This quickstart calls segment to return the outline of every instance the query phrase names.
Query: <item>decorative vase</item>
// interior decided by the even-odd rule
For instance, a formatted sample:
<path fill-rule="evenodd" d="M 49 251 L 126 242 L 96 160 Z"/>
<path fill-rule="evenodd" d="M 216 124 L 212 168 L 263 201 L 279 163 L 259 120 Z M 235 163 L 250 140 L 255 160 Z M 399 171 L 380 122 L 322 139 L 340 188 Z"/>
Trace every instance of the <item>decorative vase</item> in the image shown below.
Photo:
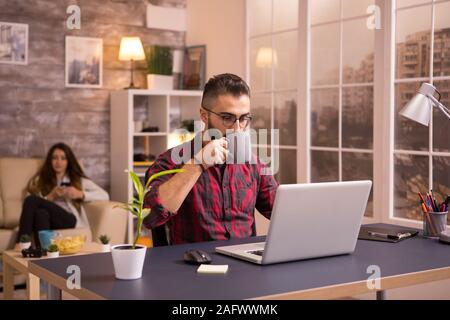
<path fill-rule="evenodd" d="M 47 257 L 50 258 L 54 258 L 59 257 L 59 251 L 55 252 L 47 252 Z"/>
<path fill-rule="evenodd" d="M 115 278 L 123 280 L 131 280 L 138 279 L 142 277 L 142 272 L 145 259 L 146 247 L 142 245 L 136 245 L 134 250 L 131 244 L 120 244 L 112 247 L 111 250 L 113 262 L 115 273 Z"/>
<path fill-rule="evenodd" d="M 167 90 L 172 90 L 173 88 L 173 76 L 171 75 L 165 75 L 151 74 L 147 74 L 147 87 L 148 89 Z"/>
<path fill-rule="evenodd" d="M 107 244 L 102 244 L 102 252 L 110 252 L 111 250 L 110 244 L 109 243 Z"/>
<path fill-rule="evenodd" d="M 31 242 L 20 242 L 19 245 L 20 250 L 28 249 L 31 246 Z"/>

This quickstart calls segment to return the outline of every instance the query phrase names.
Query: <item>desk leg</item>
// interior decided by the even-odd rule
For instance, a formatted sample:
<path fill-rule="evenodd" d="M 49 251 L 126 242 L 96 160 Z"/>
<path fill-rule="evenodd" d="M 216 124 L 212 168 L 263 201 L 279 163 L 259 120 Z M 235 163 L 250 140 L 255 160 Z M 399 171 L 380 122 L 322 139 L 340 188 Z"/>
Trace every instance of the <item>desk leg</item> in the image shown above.
<path fill-rule="evenodd" d="M 29 273 L 27 277 L 27 296 L 29 300 L 40 300 L 40 279 L 36 276 L 30 273 Z"/>
<path fill-rule="evenodd" d="M 3 286 L 4 300 L 13 300 L 14 298 L 14 268 L 3 260 Z"/>
<path fill-rule="evenodd" d="M 376 300 L 386 300 L 386 291 L 384 290 L 380 290 L 382 291 L 377 291 L 376 294 Z"/>
<path fill-rule="evenodd" d="M 62 300 L 62 294 L 60 289 L 54 286 L 49 283 L 47 283 L 47 300 Z"/>

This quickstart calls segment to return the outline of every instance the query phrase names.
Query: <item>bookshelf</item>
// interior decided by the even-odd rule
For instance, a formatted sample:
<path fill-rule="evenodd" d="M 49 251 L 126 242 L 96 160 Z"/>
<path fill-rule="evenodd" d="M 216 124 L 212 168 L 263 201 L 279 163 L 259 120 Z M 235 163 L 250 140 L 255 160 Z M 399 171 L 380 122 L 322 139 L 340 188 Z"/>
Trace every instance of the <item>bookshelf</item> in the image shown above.
<path fill-rule="evenodd" d="M 143 181 L 147 168 L 152 165 L 155 158 L 164 151 L 181 143 L 182 137 L 173 132 L 180 127 L 183 120 L 199 120 L 199 110 L 201 102 L 202 91 L 171 90 L 155 90 L 134 89 L 116 91 L 111 94 L 111 108 L 110 112 L 111 120 L 110 140 L 111 146 L 111 156 L 110 160 L 111 168 L 110 174 L 111 180 L 111 199 L 114 201 L 127 202 L 133 197 L 133 187 L 132 182 L 125 170 L 134 170 Z M 127 238 L 130 243 L 134 237 L 134 222 L 133 217 L 130 213 L 128 221 Z M 148 157 L 145 159 L 135 159 L 136 155 Z"/>

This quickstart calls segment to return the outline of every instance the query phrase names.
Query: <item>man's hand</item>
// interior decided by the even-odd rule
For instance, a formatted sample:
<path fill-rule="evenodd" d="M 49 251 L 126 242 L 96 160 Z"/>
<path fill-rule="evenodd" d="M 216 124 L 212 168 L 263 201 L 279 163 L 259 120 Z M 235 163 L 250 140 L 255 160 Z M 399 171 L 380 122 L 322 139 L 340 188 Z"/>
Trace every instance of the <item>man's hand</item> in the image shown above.
<path fill-rule="evenodd" d="M 82 199 L 84 198 L 84 193 L 81 191 L 72 186 L 68 186 L 70 187 L 63 187 L 64 191 L 64 197 L 71 200 Z"/>
<path fill-rule="evenodd" d="M 225 163 L 228 153 L 228 142 L 223 136 L 223 138 L 209 142 L 206 146 L 204 146 L 194 157 L 196 165 L 197 164 L 201 163 L 205 169 L 206 169 L 216 164 L 221 164 Z"/>

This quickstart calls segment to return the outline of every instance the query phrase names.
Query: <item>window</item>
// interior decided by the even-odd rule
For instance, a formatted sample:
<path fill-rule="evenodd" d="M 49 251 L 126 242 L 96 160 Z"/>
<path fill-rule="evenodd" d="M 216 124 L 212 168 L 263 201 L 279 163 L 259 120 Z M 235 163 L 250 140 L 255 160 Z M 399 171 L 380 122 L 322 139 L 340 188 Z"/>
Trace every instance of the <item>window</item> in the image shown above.
<path fill-rule="evenodd" d="M 442 95 L 442 101 L 446 106 L 450 105 L 450 1 L 397 0 L 395 38 L 396 36 L 395 82 L 395 112 L 394 121 L 395 135 L 393 168 L 394 172 L 394 203 L 393 217 L 417 220 L 422 220 L 422 214 L 418 204 L 418 192 L 426 193 L 431 188 L 440 198 L 450 193 L 450 131 L 446 117 L 435 108 L 430 126 L 426 127 L 403 118 L 398 115 L 398 111 L 413 97 L 423 82 L 429 82 L 436 86 Z"/>
<path fill-rule="evenodd" d="M 370 0 L 310 0 L 311 12 L 310 40 L 311 64 L 311 134 L 310 145 L 311 181 L 316 182 L 373 179 L 373 88 L 374 66 L 374 30 L 367 27 L 367 21 L 369 16 L 366 12 L 368 6 L 374 3 Z M 365 216 L 373 217 L 373 198 L 371 193 Z"/>
<path fill-rule="evenodd" d="M 279 1 L 263 0 L 247 0 L 251 31 L 249 36 L 250 60 L 249 72 L 251 83 L 259 89 L 253 99 L 253 107 L 257 117 L 254 127 L 280 128 L 280 175 L 284 184 L 295 176 L 295 170 L 299 170 L 302 180 L 316 182 L 364 179 L 376 180 L 375 194 L 377 213 L 373 209 L 373 194 L 370 195 L 366 216 L 372 220 L 415 226 L 422 220 L 422 214 L 419 209 L 417 192 L 425 193 L 431 188 L 440 198 L 450 193 L 450 127 L 447 118 L 437 109 L 433 110 L 432 124 L 427 128 L 399 116 L 398 112 L 416 93 L 422 82 L 429 82 L 436 86 L 442 95 L 441 102 L 450 107 L 450 0 L 301 0 L 292 7 L 310 8 L 308 13 L 299 9 L 297 21 L 291 12 L 284 22 L 293 29 L 273 28 Z M 300 54 L 300 59 L 308 60 L 309 79 L 301 75 L 296 78 L 294 68 L 288 69 L 279 59 L 289 60 L 292 67 L 297 59 L 288 50 Z M 382 19 L 385 24 L 379 31 L 367 27 L 370 16 L 366 10 L 373 4 L 379 5 L 381 14 L 388 15 Z M 270 69 L 257 68 L 257 54 L 261 47 L 271 49 Z M 296 160 L 296 147 L 307 150 L 304 161 Z M 288 134 L 299 128 L 310 128 L 297 137 Z M 298 124 L 293 121 L 295 112 L 305 116 L 298 119 Z M 276 40 L 282 35 L 286 37 L 291 33 L 292 39 Z M 296 88 L 302 100 L 297 103 L 295 92 Z M 310 26 L 301 24 L 308 15 Z M 301 87 L 296 87 L 295 80 L 300 79 Z M 376 60 L 387 64 L 375 65 Z M 305 41 L 297 47 L 298 39 Z M 307 51 L 310 58 L 304 58 Z M 293 36 L 297 32 L 297 41 Z M 375 79 L 375 70 L 379 78 Z M 377 31 L 380 36 L 375 39 Z M 295 169 L 292 164 L 297 162 Z"/>
<path fill-rule="evenodd" d="M 280 183 L 297 183 L 297 163 L 296 156 L 297 148 L 296 133 L 297 103 L 297 55 L 298 21 L 298 0 L 247 0 L 247 7 L 248 16 L 249 72 L 250 86 L 252 90 L 251 102 L 254 119 L 252 123 L 252 129 L 279 129 L 279 140 L 277 144 L 273 143 L 269 135 L 267 145 L 259 143 L 258 149 L 269 147 L 279 151 L 279 169 L 276 177 Z M 270 150 L 264 150 L 267 154 L 271 154 Z"/>

